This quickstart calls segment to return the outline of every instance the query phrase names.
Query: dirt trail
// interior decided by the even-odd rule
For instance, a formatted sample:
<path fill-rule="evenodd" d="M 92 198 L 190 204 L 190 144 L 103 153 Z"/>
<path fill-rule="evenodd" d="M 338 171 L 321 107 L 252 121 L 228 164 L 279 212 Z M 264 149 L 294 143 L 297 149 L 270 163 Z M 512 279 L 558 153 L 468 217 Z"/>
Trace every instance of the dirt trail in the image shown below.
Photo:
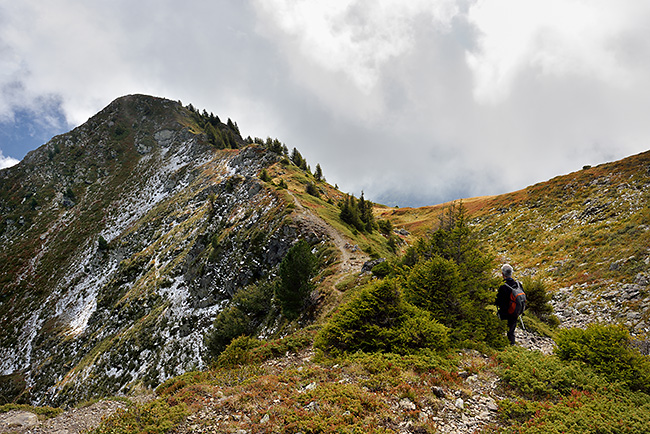
<path fill-rule="evenodd" d="M 311 210 L 305 207 L 293 193 L 289 191 L 296 207 L 298 218 L 306 222 L 314 227 L 315 231 L 327 234 L 330 240 L 340 253 L 340 261 L 336 273 L 328 279 L 331 286 L 336 292 L 336 285 L 339 283 L 352 272 L 360 272 L 364 263 L 371 259 L 357 246 L 351 244 L 350 241 L 345 239 L 339 232 Z"/>
<path fill-rule="evenodd" d="M 53 418 L 43 420 L 34 414 L 28 411 L 18 410 L 13 410 L 6 413 L 0 414 L 0 433 L 33 434 L 77 434 L 86 432 L 97 427 L 103 418 L 112 414 L 120 408 L 126 408 L 126 403 L 115 401 L 103 400 L 87 407 L 71 409 Z"/>

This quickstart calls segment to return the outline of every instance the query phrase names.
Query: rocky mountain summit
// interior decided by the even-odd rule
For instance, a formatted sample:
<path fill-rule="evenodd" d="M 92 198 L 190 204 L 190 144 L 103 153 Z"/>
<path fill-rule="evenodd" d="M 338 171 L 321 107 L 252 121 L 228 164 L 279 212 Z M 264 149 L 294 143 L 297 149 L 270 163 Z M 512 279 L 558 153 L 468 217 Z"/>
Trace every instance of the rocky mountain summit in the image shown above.
<path fill-rule="evenodd" d="M 29 153 L 19 165 L 0 171 L 0 312 L 3 330 L 0 336 L 0 394 L 4 397 L 42 404 L 59 404 L 99 394 L 114 394 L 139 381 L 153 386 L 176 374 L 203 367 L 203 336 L 223 304 L 238 289 L 251 282 L 267 278 L 297 238 L 320 239 L 325 235 L 293 219 L 287 198 L 257 179 L 260 170 L 279 160 L 279 154 L 243 141 L 236 125 L 168 100 L 133 94 L 117 100 L 81 126 Z"/>

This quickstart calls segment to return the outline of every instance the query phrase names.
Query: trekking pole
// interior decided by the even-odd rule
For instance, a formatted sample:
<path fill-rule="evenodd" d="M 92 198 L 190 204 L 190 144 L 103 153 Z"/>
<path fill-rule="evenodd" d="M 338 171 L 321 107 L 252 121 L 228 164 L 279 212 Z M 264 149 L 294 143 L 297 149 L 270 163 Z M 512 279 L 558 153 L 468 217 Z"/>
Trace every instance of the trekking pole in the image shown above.
<path fill-rule="evenodd" d="M 520 315 L 519 317 L 521 324 L 523 330 L 527 332 L 526 328 L 525 328 L 522 316 L 524 315 Z"/>

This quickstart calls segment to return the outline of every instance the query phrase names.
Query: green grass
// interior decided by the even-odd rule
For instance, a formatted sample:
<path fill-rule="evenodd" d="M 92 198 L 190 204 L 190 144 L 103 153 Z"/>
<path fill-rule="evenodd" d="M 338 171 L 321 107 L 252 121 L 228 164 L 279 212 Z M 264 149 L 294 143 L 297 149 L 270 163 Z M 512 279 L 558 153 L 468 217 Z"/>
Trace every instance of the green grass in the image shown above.
<path fill-rule="evenodd" d="M 554 355 L 547 355 L 518 348 L 510 348 L 497 355 L 499 374 L 509 398 L 499 402 L 499 411 L 502 424 L 491 426 L 488 432 L 535 434 L 548 433 L 613 433 L 644 432 L 650 424 L 650 395 L 632 391 L 622 382 L 613 381 L 598 372 L 598 367 L 575 361 L 564 361 Z"/>
<path fill-rule="evenodd" d="M 64 409 L 60 408 L 56 408 L 47 406 L 38 407 L 24 404 L 11 404 L 5 404 L 0 406 L 0 413 L 4 413 L 15 410 L 24 411 L 30 412 L 47 418 L 52 418 L 57 416 L 63 413 Z"/>

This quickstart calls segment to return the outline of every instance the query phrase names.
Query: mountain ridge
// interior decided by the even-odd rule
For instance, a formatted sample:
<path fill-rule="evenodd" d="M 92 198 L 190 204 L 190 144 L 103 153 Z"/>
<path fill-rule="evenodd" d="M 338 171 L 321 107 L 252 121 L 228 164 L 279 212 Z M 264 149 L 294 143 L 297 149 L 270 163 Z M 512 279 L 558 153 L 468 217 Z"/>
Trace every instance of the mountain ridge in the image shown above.
<path fill-rule="evenodd" d="M 190 368 L 202 366 L 202 339 L 221 303 L 242 286 L 271 272 L 295 238 L 323 236 L 312 231 L 301 235 L 301 226 L 294 222 L 282 196 L 256 178 L 261 168 L 278 160 L 279 156 L 258 146 L 246 146 L 240 137 L 241 149 L 215 149 L 193 111 L 171 101 L 142 96 L 129 96 L 117 100 L 70 134 L 58 136 L 2 175 L 3 209 L 21 216 L 3 216 L 2 244 L 12 246 L 2 252 L 2 318 L 6 333 L 1 337 L 2 373 L 29 394 L 29 401 L 50 403 L 113 391 L 137 380 L 157 382 Z M 83 391 L 76 378 L 95 377 Z M 19 186 L 22 175 L 34 191 Z M 131 360 L 124 367 L 124 356 Z"/>
<path fill-rule="evenodd" d="M 390 257 L 389 235 L 363 233 L 340 222 L 338 204 L 346 195 L 292 162 L 287 152 L 270 141 L 242 139 L 236 124 L 170 100 L 131 94 L 117 99 L 83 125 L 29 153 L 19 165 L 0 171 L 0 242 L 0 311 L 4 333 L 0 335 L 0 393 L 7 398 L 40 404 L 66 405 L 90 397 L 127 392 L 141 386 L 151 387 L 186 371 L 205 367 L 203 335 L 210 329 L 217 314 L 240 288 L 272 278 L 283 256 L 298 238 L 308 239 L 327 268 L 319 275 L 315 318 L 323 318 L 346 297 L 344 286 L 359 279 L 360 266 L 370 257 Z M 640 292 L 623 304 L 639 315 L 629 326 L 643 336 L 650 312 L 641 310 L 647 295 L 647 254 L 642 247 L 648 239 L 648 187 L 650 152 L 563 176 L 505 195 L 462 200 L 474 227 L 498 259 L 514 263 L 519 273 L 548 279 L 554 292 L 568 296 L 584 290 L 605 300 L 602 308 L 614 312 L 616 299 L 607 295 L 617 289 Z M 416 209 L 375 206 L 374 215 L 400 229 L 401 249 L 434 227 L 449 203 Z M 593 280 L 580 277 L 583 250 L 596 247 L 611 229 L 637 251 L 636 259 L 624 261 L 614 271 L 608 268 L 618 261 L 634 256 L 625 251 L 598 266 L 601 256 L 586 257 L 600 269 Z M 297 328 L 277 316 L 257 325 L 265 336 L 276 336 Z M 503 234 L 503 226 L 528 238 L 511 244 Z M 586 309 L 585 321 L 602 314 L 603 310 Z M 579 251 L 571 253 L 565 234 L 569 234 Z M 270 181 L 260 180 L 261 170 L 268 170 Z M 306 192 L 308 185 L 316 186 L 316 195 Z M 580 303 L 565 297 L 564 306 Z"/>

